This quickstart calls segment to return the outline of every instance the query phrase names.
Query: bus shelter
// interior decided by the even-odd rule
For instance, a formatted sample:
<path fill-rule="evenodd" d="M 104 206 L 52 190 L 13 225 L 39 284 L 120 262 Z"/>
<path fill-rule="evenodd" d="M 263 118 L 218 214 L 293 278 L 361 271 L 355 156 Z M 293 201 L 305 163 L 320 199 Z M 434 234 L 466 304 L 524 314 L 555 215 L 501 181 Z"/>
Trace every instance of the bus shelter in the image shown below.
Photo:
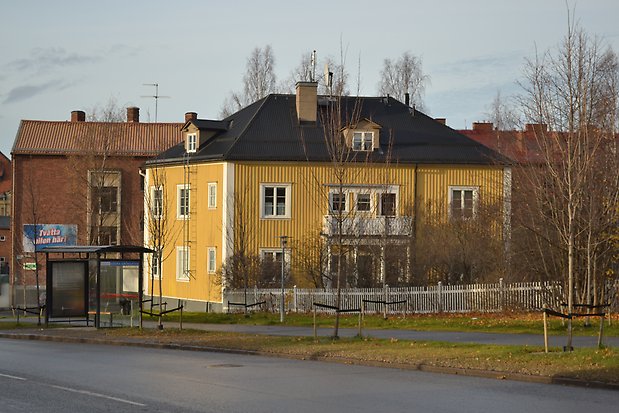
<path fill-rule="evenodd" d="M 143 295 L 143 263 L 144 254 L 155 252 L 142 246 L 125 245 L 95 246 L 88 245 L 84 246 L 52 246 L 43 248 L 40 252 L 45 254 L 46 266 L 46 299 L 45 324 L 62 319 L 84 319 L 88 325 L 93 314 L 96 329 L 101 327 L 101 315 L 110 315 L 110 323 L 115 312 L 126 313 L 134 300 L 138 302 L 141 326 Z"/>

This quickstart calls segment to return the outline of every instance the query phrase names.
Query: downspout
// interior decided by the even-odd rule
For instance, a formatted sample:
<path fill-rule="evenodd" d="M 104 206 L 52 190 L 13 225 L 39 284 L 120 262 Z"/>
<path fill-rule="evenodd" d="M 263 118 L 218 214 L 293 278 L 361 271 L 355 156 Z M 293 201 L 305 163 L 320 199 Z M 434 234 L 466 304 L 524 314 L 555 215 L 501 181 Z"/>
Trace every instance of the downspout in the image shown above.
<path fill-rule="evenodd" d="M 411 242 L 412 246 L 411 257 L 411 270 L 410 274 L 412 279 L 416 278 L 415 277 L 416 269 L 416 249 L 417 227 L 418 203 L 418 163 L 416 163 L 414 169 L 414 178 L 413 201 L 413 212 L 411 234 Z"/>

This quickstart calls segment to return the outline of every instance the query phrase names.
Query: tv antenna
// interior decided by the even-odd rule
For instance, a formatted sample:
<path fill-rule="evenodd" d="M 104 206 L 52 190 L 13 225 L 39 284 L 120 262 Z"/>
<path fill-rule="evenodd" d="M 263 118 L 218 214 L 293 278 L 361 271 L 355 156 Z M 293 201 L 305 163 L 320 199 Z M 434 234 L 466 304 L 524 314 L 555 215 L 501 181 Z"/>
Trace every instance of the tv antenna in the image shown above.
<path fill-rule="evenodd" d="M 163 98 L 170 98 L 170 96 L 163 96 L 159 95 L 159 84 L 157 83 L 153 83 L 149 84 L 142 84 L 145 86 L 154 86 L 155 88 L 155 94 L 153 95 L 145 96 L 147 95 L 140 96 L 143 98 L 154 98 L 155 102 L 155 123 L 157 123 L 158 107 L 158 99 Z"/>

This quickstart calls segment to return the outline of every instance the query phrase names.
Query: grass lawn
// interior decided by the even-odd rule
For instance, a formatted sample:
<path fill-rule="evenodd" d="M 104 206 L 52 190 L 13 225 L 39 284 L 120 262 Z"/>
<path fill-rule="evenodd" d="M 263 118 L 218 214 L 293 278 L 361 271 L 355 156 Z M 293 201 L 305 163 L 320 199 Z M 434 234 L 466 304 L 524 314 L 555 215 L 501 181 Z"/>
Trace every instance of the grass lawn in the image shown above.
<path fill-rule="evenodd" d="M 380 315 L 366 315 L 364 319 L 363 328 L 370 329 L 407 329 L 427 331 L 443 331 L 486 332 L 522 334 L 543 334 L 543 328 L 542 313 L 513 313 L 448 314 L 440 315 L 435 314 L 425 315 L 391 316 L 386 320 Z M 279 314 L 269 313 L 231 314 L 209 313 L 183 313 L 183 322 L 222 324 L 280 325 Z M 574 335 L 597 335 L 599 330 L 599 318 L 591 318 L 591 325 L 586 327 L 584 317 L 573 320 L 573 329 Z M 286 315 L 284 325 L 291 326 L 313 326 L 313 318 L 312 314 L 297 313 L 291 313 Z M 549 335 L 565 335 L 567 327 L 562 325 L 561 321 L 554 317 L 549 317 Z M 619 317 L 614 315 L 611 326 L 605 321 L 604 330 L 605 336 L 619 336 Z M 357 328 L 358 324 L 358 315 L 341 315 L 341 327 Z M 335 315 L 320 314 L 317 318 L 318 323 L 321 328 L 333 327 Z M 177 313 L 164 316 L 164 321 L 177 321 L 179 317 Z"/>

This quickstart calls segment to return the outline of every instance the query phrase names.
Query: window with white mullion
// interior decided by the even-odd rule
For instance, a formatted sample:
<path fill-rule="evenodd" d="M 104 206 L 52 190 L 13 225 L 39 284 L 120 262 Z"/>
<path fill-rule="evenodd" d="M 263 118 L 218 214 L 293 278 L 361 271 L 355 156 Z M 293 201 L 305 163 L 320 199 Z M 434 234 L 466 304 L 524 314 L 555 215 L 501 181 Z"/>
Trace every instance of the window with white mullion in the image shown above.
<path fill-rule="evenodd" d="M 261 190 L 262 218 L 288 218 L 290 215 L 290 185 L 262 185 Z"/>
<path fill-rule="evenodd" d="M 474 217 L 477 211 L 478 201 L 478 187 L 450 187 L 450 217 L 453 219 L 469 219 Z"/>
<path fill-rule="evenodd" d="M 353 150 L 358 151 L 373 151 L 373 132 L 364 132 L 358 131 L 353 133 L 352 142 L 352 146 Z"/>

